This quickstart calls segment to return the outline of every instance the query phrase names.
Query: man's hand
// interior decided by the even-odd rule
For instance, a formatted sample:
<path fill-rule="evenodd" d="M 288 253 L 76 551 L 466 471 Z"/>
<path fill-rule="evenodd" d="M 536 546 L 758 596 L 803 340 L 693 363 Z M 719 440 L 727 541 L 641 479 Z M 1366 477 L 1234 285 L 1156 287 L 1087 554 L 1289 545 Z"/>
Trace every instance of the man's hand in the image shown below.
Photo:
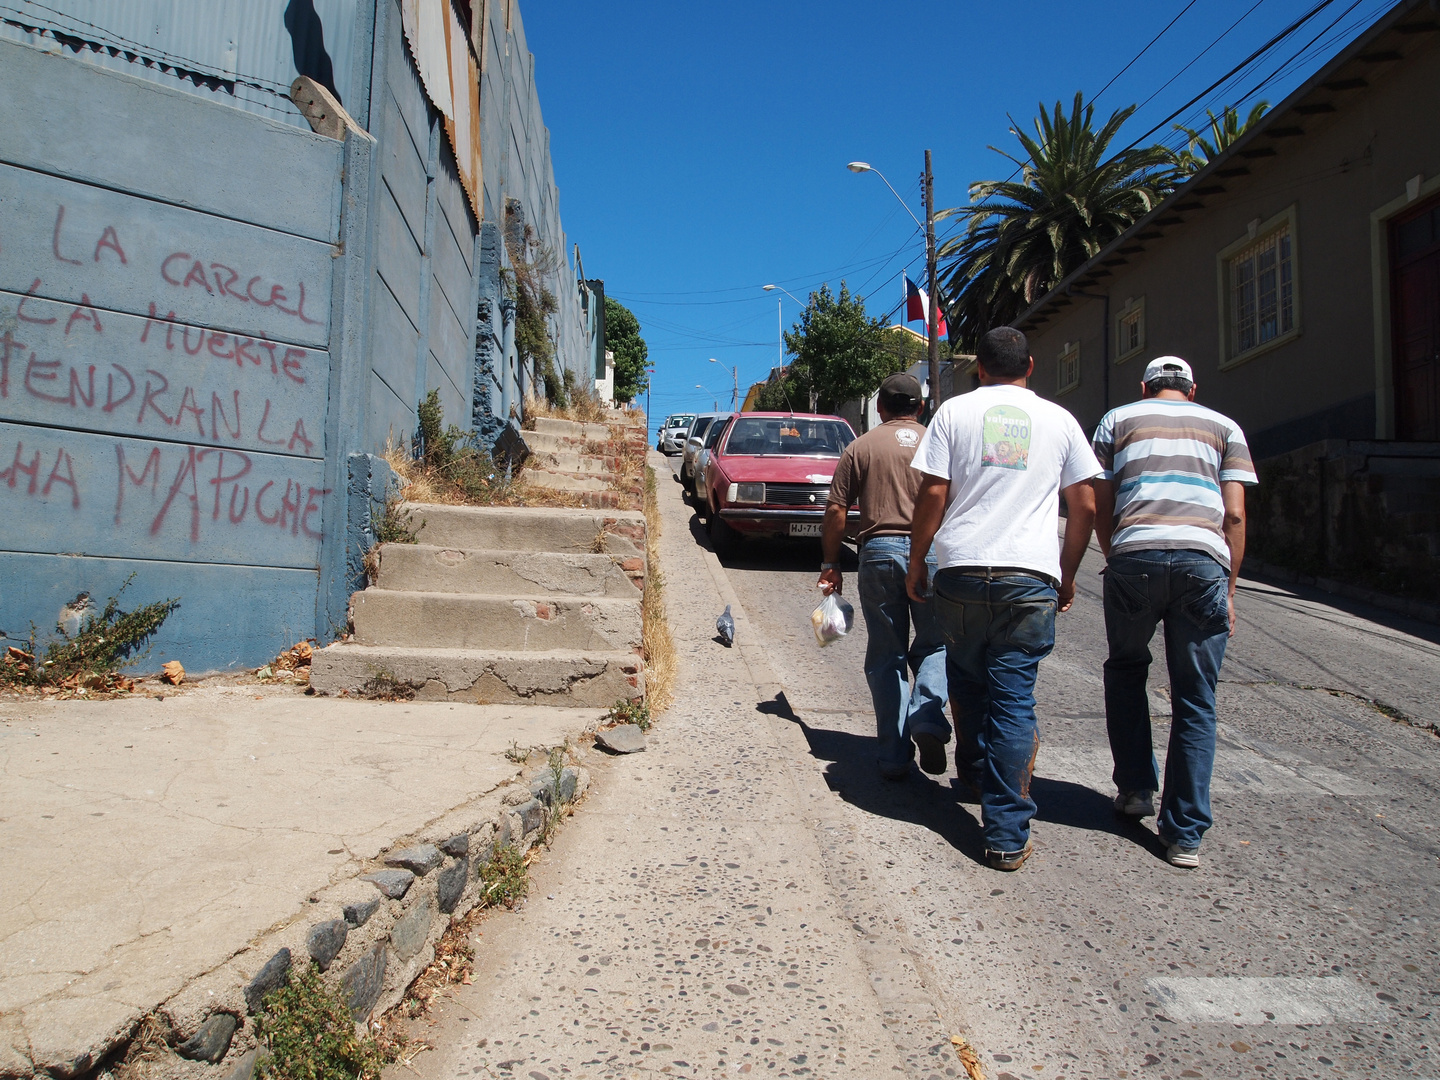
<path fill-rule="evenodd" d="M 1067 612 L 1073 604 L 1076 591 L 1075 579 L 1071 578 L 1061 582 L 1057 590 L 1058 612 Z"/>
<path fill-rule="evenodd" d="M 821 589 L 823 595 L 829 595 L 832 591 L 838 593 L 842 592 L 843 586 L 843 577 L 842 572 L 836 569 L 826 569 L 821 572 L 816 586 Z"/>
<path fill-rule="evenodd" d="M 928 570 L 924 554 L 917 560 L 912 556 L 906 579 L 906 588 L 908 596 L 916 602 L 923 603 L 927 602 L 927 594 L 929 589 Z"/>
<path fill-rule="evenodd" d="M 1235 632 L 1237 616 L 1235 588 L 1232 586 L 1227 593 L 1227 601 L 1229 632 L 1228 636 L 1233 637 Z"/>

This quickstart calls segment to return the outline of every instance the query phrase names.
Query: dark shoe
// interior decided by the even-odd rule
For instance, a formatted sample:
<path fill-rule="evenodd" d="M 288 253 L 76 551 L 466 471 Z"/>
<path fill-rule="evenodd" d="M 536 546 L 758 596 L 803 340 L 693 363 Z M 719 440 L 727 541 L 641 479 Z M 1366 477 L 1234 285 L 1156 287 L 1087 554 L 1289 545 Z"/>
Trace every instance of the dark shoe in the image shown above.
<path fill-rule="evenodd" d="M 931 732 L 918 732 L 912 738 L 919 752 L 919 762 L 922 770 L 931 775 L 943 775 L 948 769 L 948 759 L 945 742 Z"/>
<path fill-rule="evenodd" d="M 880 766 L 879 771 L 882 778 L 888 781 L 896 782 L 903 781 L 909 776 L 911 766 L 907 765 Z"/>
<path fill-rule="evenodd" d="M 1113 804 L 1115 813 L 1119 816 L 1137 820 L 1154 815 L 1153 792 L 1146 790 L 1117 792 Z"/>
<path fill-rule="evenodd" d="M 986 854 L 987 861 L 992 868 L 1003 871 L 1010 872 L 1017 870 L 1026 861 L 1033 851 L 1033 845 L 1032 841 L 1028 841 L 1020 851 L 1004 852 L 987 849 Z"/>

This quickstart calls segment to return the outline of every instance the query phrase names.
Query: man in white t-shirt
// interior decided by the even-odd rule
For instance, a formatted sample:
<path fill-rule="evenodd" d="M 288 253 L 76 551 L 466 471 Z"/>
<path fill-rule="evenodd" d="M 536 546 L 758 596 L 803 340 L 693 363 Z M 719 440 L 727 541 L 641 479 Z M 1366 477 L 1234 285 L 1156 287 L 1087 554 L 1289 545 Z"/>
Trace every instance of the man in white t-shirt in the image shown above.
<path fill-rule="evenodd" d="M 947 649 L 947 675 L 957 735 L 957 767 L 961 781 L 979 792 L 988 862 L 999 870 L 1016 870 L 1031 853 L 1030 822 L 1036 808 L 1029 791 L 1039 741 L 1033 694 L 1039 661 L 1053 649 L 1056 611 L 1068 611 L 1075 596 L 1075 575 L 1093 529 L 1095 501 L 1091 480 L 1104 473 L 1079 425 L 1068 411 L 1025 388 L 1034 365 L 1023 333 L 1001 326 L 983 336 L 976 351 L 980 388 L 944 401 L 918 446 L 911 466 L 924 474 L 912 522 L 908 591 L 915 600 L 927 600 L 925 552 L 933 541 L 939 563 L 931 596 Z M 1057 539 L 1059 497 L 1063 493 L 1068 509 L 1063 548 Z"/>

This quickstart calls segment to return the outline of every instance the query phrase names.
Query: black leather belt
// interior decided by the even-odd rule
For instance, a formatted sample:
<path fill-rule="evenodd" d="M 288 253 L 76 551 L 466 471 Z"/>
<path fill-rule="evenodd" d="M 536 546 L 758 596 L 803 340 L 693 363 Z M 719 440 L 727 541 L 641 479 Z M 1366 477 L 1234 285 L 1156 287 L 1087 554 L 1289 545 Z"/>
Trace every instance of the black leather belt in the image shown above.
<path fill-rule="evenodd" d="M 1057 590 L 1059 584 L 1053 577 L 1028 568 L 1008 567 L 960 566 L 944 568 L 963 576 L 981 578 L 988 580 L 1021 576 L 1038 580 Z"/>

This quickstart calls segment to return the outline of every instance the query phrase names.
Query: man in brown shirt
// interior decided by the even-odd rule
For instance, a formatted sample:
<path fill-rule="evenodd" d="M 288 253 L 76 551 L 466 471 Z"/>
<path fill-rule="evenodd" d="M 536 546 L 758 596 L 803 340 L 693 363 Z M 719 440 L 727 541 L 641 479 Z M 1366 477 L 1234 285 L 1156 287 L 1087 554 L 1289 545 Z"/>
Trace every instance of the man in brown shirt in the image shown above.
<path fill-rule="evenodd" d="M 944 644 L 930 604 L 913 602 L 906 593 L 911 519 L 922 475 L 910 463 L 925 428 L 915 420 L 922 406 L 920 383 L 911 375 L 896 373 L 881 383 L 876 403 L 883 424 L 855 440 L 843 452 L 833 476 L 822 532 L 823 563 L 818 585 L 825 592 L 842 590 L 843 582 L 839 561 L 849 505 L 858 502 L 860 510 L 858 592 L 868 637 L 864 668 L 876 715 L 879 770 L 886 779 L 901 780 L 909 774 L 916 746 L 920 749 L 920 765 L 926 772 L 938 775 L 946 772 L 951 727 L 942 710 L 947 699 Z M 933 551 L 929 559 L 932 581 L 936 570 Z"/>

